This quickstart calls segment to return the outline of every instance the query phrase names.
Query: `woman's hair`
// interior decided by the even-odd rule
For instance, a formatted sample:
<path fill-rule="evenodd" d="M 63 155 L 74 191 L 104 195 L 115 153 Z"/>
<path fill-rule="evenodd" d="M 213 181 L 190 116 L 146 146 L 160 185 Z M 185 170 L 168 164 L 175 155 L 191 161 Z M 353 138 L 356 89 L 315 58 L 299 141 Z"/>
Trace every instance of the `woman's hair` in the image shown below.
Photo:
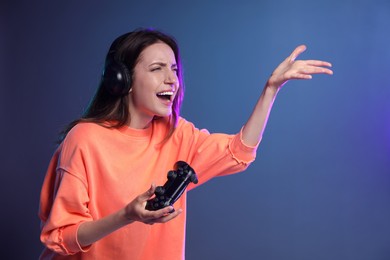
<path fill-rule="evenodd" d="M 184 86 L 182 68 L 178 45 L 176 41 L 173 37 L 159 31 L 152 29 L 140 29 L 135 31 L 121 35 L 113 41 L 107 55 L 105 63 L 105 72 L 111 64 L 112 59 L 124 65 L 129 74 L 130 83 L 134 76 L 134 69 L 139 60 L 141 52 L 147 47 L 156 43 L 162 42 L 170 46 L 174 53 L 177 64 L 177 73 L 180 86 L 173 102 L 172 109 L 172 113 L 169 118 L 169 132 L 164 140 L 167 140 L 173 133 L 177 125 L 180 110 L 184 95 Z M 93 122 L 106 127 L 119 128 L 125 125 L 132 119 L 129 110 L 129 99 L 128 94 L 116 95 L 111 92 L 107 85 L 107 80 L 103 80 L 104 75 L 94 96 L 81 118 L 73 121 L 60 133 L 59 142 L 63 141 L 69 131 L 77 124 L 83 122 Z M 132 87 L 128 85 L 128 90 Z"/>

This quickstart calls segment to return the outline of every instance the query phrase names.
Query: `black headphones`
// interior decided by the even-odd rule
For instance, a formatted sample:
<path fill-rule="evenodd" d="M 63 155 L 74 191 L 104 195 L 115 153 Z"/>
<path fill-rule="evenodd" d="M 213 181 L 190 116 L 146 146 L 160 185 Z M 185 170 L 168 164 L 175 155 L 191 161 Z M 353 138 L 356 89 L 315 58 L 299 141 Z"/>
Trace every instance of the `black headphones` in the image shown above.
<path fill-rule="evenodd" d="M 125 64 L 118 59 L 117 52 L 122 43 L 130 33 L 127 33 L 121 36 L 120 36 L 112 43 L 107 55 L 103 72 L 101 83 L 106 90 L 113 96 L 120 96 L 127 95 L 130 90 L 132 83 L 132 79 L 131 74 L 129 70 Z"/>

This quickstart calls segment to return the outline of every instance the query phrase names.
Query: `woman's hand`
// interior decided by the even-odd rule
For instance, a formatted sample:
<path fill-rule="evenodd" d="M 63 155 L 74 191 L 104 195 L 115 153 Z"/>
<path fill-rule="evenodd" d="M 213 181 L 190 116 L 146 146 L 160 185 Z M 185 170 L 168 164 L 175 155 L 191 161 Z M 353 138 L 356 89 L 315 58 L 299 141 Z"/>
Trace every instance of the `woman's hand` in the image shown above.
<path fill-rule="evenodd" d="M 150 211 L 145 209 L 146 204 L 147 200 L 151 198 L 154 194 L 156 186 L 152 184 L 149 190 L 142 194 L 137 197 L 125 207 L 125 216 L 128 220 L 133 221 L 137 221 L 152 225 L 156 223 L 164 223 L 171 220 L 179 215 L 183 211 L 180 209 L 174 212 L 174 207 L 170 206 L 164 208 L 156 211 Z"/>
<path fill-rule="evenodd" d="M 145 209 L 146 201 L 154 195 L 155 185 L 152 185 L 150 189 L 137 197 L 124 208 L 117 212 L 97 220 L 81 223 L 77 233 L 79 243 L 81 247 L 87 246 L 101 239 L 114 231 L 135 221 L 139 221 L 151 225 L 155 223 L 164 223 L 171 220 L 179 215 L 183 211 L 180 209 L 174 212 L 171 206 L 155 211 L 149 211 Z"/>
<path fill-rule="evenodd" d="M 333 67 L 329 62 L 317 60 L 296 60 L 297 57 L 306 50 L 306 45 L 300 45 L 292 52 L 290 56 L 285 59 L 274 71 L 271 75 L 266 85 L 268 87 L 278 90 L 289 80 L 294 79 L 311 79 L 313 74 L 327 74 L 332 75 L 333 71 L 328 68 Z"/>
<path fill-rule="evenodd" d="M 242 139 L 245 144 L 249 146 L 254 146 L 258 144 L 263 134 L 275 99 L 279 90 L 288 80 L 295 79 L 311 79 L 313 74 L 327 74 L 332 75 L 333 71 L 329 69 L 332 65 L 328 62 L 316 60 L 296 60 L 297 57 L 306 50 L 306 45 L 300 45 L 274 70 L 267 82 L 252 113 L 242 131 Z"/>

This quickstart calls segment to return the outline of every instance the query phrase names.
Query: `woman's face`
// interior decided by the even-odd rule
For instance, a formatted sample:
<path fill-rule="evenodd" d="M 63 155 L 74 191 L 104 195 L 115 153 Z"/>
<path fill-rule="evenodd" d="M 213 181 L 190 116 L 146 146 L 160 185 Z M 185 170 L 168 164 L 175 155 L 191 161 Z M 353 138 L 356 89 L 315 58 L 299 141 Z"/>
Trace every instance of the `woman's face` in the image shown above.
<path fill-rule="evenodd" d="M 131 118 L 130 127 L 137 128 L 146 128 L 152 120 L 154 116 L 165 117 L 171 115 L 173 102 L 179 87 L 179 82 L 177 74 L 177 64 L 173 50 L 165 43 L 159 42 L 145 48 L 141 53 L 139 57 L 138 62 L 135 66 L 132 87 L 129 96 L 129 109 Z"/>

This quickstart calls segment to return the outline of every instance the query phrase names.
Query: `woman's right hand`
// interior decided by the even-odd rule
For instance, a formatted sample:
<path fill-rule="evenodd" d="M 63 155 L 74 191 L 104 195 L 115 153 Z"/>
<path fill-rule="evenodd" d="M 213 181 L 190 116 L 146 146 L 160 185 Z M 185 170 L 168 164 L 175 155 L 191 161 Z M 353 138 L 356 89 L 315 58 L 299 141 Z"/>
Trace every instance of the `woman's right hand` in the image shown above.
<path fill-rule="evenodd" d="M 147 224 L 152 225 L 156 223 L 164 223 L 173 219 L 183 211 L 180 209 L 173 212 L 173 207 L 169 206 L 156 211 L 150 211 L 145 209 L 146 203 L 153 195 L 156 187 L 152 184 L 151 188 L 144 193 L 138 196 L 124 208 L 117 212 L 97 220 L 81 223 L 77 233 L 79 243 L 81 247 L 87 246 L 97 241 L 118 229 L 135 221 L 138 221 Z"/>
<path fill-rule="evenodd" d="M 156 188 L 155 184 L 152 184 L 149 190 L 142 194 L 138 196 L 131 202 L 125 207 L 125 216 L 130 222 L 137 221 L 147 224 L 152 225 L 156 223 L 164 223 L 169 221 L 173 219 L 179 215 L 183 211 L 180 209 L 174 211 L 174 207 L 170 206 L 164 208 L 156 211 L 150 211 L 145 209 L 146 203 L 149 199 L 153 197 Z"/>

